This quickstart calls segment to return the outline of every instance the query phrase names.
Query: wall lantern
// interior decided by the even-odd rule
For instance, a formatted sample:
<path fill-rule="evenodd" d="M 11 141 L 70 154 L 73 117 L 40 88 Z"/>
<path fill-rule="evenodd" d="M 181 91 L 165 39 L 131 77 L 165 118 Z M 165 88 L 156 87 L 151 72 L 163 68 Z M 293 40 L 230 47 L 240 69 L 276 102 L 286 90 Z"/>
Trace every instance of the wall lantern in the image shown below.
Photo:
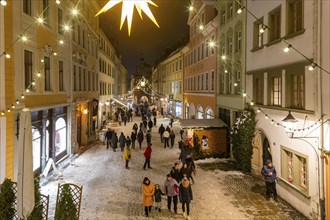
<path fill-rule="evenodd" d="M 288 134 L 288 136 L 292 138 L 294 134 L 294 129 L 297 122 L 298 122 L 291 113 L 291 111 L 289 111 L 288 115 L 282 120 L 283 124 L 284 124 L 286 133 Z"/>

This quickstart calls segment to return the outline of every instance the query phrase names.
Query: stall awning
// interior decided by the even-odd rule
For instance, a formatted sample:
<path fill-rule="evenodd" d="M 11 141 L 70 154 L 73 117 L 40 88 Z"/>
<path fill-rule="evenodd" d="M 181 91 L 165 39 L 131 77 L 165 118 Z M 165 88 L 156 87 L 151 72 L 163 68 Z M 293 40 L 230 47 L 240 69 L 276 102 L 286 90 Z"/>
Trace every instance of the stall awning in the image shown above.
<path fill-rule="evenodd" d="M 203 128 L 216 128 L 227 127 L 227 125 L 220 119 L 180 119 L 179 121 L 181 129 L 186 129 Z"/>

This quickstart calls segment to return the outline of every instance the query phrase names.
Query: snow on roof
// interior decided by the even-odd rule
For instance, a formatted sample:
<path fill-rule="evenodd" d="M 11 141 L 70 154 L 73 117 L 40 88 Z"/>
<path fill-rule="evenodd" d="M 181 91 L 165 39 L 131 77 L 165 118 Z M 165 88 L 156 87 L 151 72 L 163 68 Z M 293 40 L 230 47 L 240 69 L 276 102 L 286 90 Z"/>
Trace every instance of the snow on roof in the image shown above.
<path fill-rule="evenodd" d="M 227 127 L 227 125 L 220 119 L 181 119 L 179 120 L 180 124 L 180 127 L 183 128 L 216 128 Z"/>

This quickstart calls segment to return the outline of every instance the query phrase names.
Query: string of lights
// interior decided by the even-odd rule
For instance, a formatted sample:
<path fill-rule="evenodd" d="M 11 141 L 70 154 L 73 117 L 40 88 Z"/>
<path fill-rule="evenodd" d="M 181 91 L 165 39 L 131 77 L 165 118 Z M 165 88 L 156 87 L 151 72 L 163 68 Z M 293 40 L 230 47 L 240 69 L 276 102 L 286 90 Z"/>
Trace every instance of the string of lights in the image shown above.
<path fill-rule="evenodd" d="M 49 3 L 43 10 L 40 15 L 31 22 L 20 34 L 0 55 L 0 60 L 3 56 L 7 59 L 12 58 L 9 52 L 13 46 L 19 42 L 26 43 L 28 42 L 28 38 L 25 33 L 35 24 L 39 25 L 39 26 L 44 24 L 44 13 L 49 9 L 51 5 Z M 28 86 L 26 86 L 25 91 L 20 97 L 15 99 L 15 101 L 10 105 L 6 106 L 4 110 L 0 110 L 0 116 L 5 117 L 7 112 L 9 113 L 16 108 L 19 104 L 23 102 L 25 98 L 25 94 L 24 93 L 28 93 L 32 90 L 39 78 L 43 77 L 41 73 L 44 66 L 44 59 L 41 59 L 42 66 L 38 70 L 33 76 Z M 57 52 L 51 48 L 55 48 L 54 45 L 47 44 L 47 51 L 49 55 L 57 56 Z M 69 17 L 68 23 L 64 24 L 62 28 L 65 33 L 71 30 L 70 25 L 71 21 L 74 17 Z M 69 10 L 73 16 L 77 16 L 79 12 L 77 10 L 80 0 L 78 1 L 74 8 Z M 64 45 L 64 40 L 60 38 L 56 44 Z M 7 6 L 7 1 L 1 0 L 0 3 L 3 6 Z M 57 5 L 61 4 L 61 0 L 56 0 L 53 2 Z M 37 48 L 30 45 L 29 46 L 36 49 L 42 50 L 44 48 Z M 40 52 L 43 53 L 43 51 Z"/>

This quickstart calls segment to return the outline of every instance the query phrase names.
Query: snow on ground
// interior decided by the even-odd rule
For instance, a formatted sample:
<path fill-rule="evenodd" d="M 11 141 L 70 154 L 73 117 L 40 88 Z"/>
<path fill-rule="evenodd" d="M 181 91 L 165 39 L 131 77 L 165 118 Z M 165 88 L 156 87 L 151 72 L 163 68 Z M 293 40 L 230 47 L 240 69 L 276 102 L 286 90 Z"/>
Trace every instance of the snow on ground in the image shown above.
<path fill-rule="evenodd" d="M 75 166 L 70 166 L 64 169 L 63 178 L 51 180 L 46 185 L 42 187 L 42 193 L 46 195 L 50 195 L 50 206 L 49 219 L 53 219 L 56 199 L 57 187 L 59 183 L 72 183 L 83 186 L 83 195 L 80 215 L 82 220 L 93 219 L 145 219 L 141 192 L 142 181 L 145 176 L 149 177 L 153 183 L 157 183 L 163 186 L 166 177 L 174 163 L 178 161 L 179 151 L 177 144 L 179 137 L 179 129 L 176 124 L 174 128 L 176 132 L 176 143 L 174 149 L 164 148 L 160 141 L 158 133 L 158 127 L 153 129 L 152 144 L 153 142 L 151 163 L 152 169 L 143 170 L 144 158 L 143 153 L 145 148 L 146 142 L 144 142 L 142 149 L 132 149 L 132 159 L 129 164 L 130 170 L 125 169 L 122 154 L 118 148 L 116 153 L 110 149 L 106 149 L 105 145 L 101 144 L 91 148 L 77 158 Z M 217 162 L 227 162 L 223 159 L 208 159 L 196 162 L 198 175 L 194 176 L 195 182 L 192 187 L 194 197 L 191 206 L 191 219 L 248 219 L 254 218 L 252 213 L 250 216 L 245 210 L 237 207 L 235 195 L 228 193 L 228 186 L 222 183 L 230 176 L 236 176 L 236 178 L 243 178 L 245 174 L 235 171 L 228 172 L 217 169 L 210 170 L 200 169 L 199 166 L 206 164 L 211 164 Z M 156 212 L 153 208 L 151 219 L 183 219 L 181 205 L 179 202 L 178 207 L 178 215 L 168 212 L 166 202 L 166 197 L 163 197 L 163 209 L 161 213 Z M 130 134 L 133 123 L 128 123 L 127 127 L 121 126 L 119 130 L 123 130 L 126 136 Z M 166 126 L 170 120 L 158 118 L 158 126 L 161 122 Z M 136 123 L 141 119 L 135 118 Z"/>

